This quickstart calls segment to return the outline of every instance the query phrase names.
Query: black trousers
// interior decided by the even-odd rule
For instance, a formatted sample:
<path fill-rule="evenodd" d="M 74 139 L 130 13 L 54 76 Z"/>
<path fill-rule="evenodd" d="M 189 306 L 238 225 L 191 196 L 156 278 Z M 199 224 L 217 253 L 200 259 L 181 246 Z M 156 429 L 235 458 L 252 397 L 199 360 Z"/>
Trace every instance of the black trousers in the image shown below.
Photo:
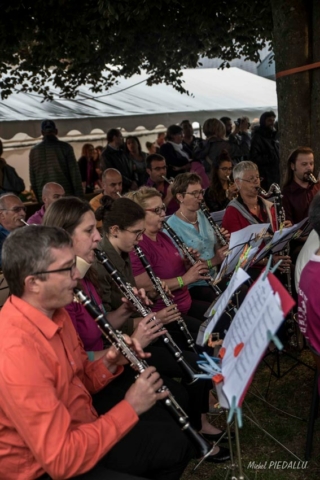
<path fill-rule="evenodd" d="M 90 471 L 76 477 L 72 477 L 73 479 L 90 480 L 147 480 L 147 479 L 140 477 L 135 476 L 128 474 L 113 471 L 107 468 L 102 465 L 98 464 L 92 469 Z M 50 476 L 46 474 L 42 475 L 44 476 L 39 477 L 39 480 L 51 480 Z"/>
<path fill-rule="evenodd" d="M 162 404 L 158 403 L 148 411 L 141 415 L 138 423 L 124 438 L 117 443 L 99 463 L 100 466 L 119 472 L 130 474 L 149 479 L 162 480 L 178 480 L 181 476 L 190 459 L 196 455 L 196 451 L 171 415 Z M 100 416 L 123 399 L 128 386 L 132 383 L 132 370 L 127 367 L 125 372 L 99 393 L 93 396 L 93 404 Z M 173 393 L 180 405 L 185 406 L 185 396 L 183 388 L 177 383 L 171 390 L 176 389 Z"/>

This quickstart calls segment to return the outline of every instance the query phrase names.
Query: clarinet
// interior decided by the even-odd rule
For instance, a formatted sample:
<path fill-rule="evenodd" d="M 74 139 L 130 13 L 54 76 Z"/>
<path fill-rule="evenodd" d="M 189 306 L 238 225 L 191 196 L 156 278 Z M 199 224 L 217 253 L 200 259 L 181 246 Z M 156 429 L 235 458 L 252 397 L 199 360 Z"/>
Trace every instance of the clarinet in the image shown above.
<path fill-rule="evenodd" d="M 94 320 L 102 333 L 110 342 L 128 361 L 131 367 L 138 371 L 140 375 L 149 366 L 146 361 L 138 357 L 131 347 L 127 345 L 121 332 L 114 329 L 108 321 L 106 316 L 80 289 L 76 288 L 74 291 L 77 300 L 83 305 Z M 162 402 L 180 426 L 182 431 L 184 431 L 194 443 L 201 456 L 205 458 L 212 452 L 213 447 L 202 435 L 195 431 L 191 425 L 187 415 L 175 399 L 167 387 L 163 385 L 157 392 L 169 391 L 169 395 Z"/>
<path fill-rule="evenodd" d="M 211 226 L 217 238 L 220 245 L 224 246 L 228 245 L 228 242 L 226 238 L 221 232 L 220 228 L 216 222 L 213 219 L 209 211 L 204 202 L 203 201 L 200 205 L 201 210 L 204 214 Z"/>
<path fill-rule="evenodd" d="M 110 275 L 112 279 L 124 295 L 141 315 L 145 317 L 151 313 L 150 308 L 144 305 L 138 297 L 134 293 L 131 284 L 124 281 L 105 253 L 97 249 L 93 249 L 98 260 L 104 267 Z M 185 360 L 180 349 L 174 341 L 169 333 L 166 333 L 161 336 L 162 340 L 167 348 L 174 357 L 185 374 L 190 385 L 198 380 L 196 376 L 197 373 L 193 369 Z M 155 315 L 151 320 L 156 321 Z M 160 330 L 166 330 L 162 326 Z"/>
<path fill-rule="evenodd" d="M 165 220 L 163 223 L 163 227 L 167 230 L 169 234 L 180 249 L 183 253 L 186 258 L 192 266 L 196 264 L 198 261 L 193 256 L 186 245 L 176 233 L 169 225 Z M 216 294 L 219 295 L 222 293 L 220 288 L 216 285 L 214 283 L 214 278 L 210 276 L 210 280 L 205 280 L 209 286 L 213 289 Z"/>
<path fill-rule="evenodd" d="M 147 259 L 142 250 L 139 246 L 134 246 L 136 253 L 147 272 L 157 293 L 158 293 L 166 306 L 167 307 L 171 306 L 174 302 L 170 299 L 163 288 L 160 280 L 155 274 L 150 264 Z M 188 346 L 195 352 L 193 353 L 198 353 L 195 347 L 194 341 L 182 316 L 180 316 L 177 321 L 179 325 L 181 331 L 184 335 L 186 339 Z"/>

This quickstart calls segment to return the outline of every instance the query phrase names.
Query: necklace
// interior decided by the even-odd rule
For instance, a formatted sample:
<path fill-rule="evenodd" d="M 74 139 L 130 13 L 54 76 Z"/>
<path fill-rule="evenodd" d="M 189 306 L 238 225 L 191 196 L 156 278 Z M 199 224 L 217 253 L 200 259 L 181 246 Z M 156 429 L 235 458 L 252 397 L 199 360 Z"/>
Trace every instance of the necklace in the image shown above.
<path fill-rule="evenodd" d="M 198 223 L 198 219 L 195 219 L 197 220 L 193 222 L 188 219 L 182 212 L 181 210 L 180 212 L 181 216 L 189 223 L 193 225 L 197 224 Z"/>

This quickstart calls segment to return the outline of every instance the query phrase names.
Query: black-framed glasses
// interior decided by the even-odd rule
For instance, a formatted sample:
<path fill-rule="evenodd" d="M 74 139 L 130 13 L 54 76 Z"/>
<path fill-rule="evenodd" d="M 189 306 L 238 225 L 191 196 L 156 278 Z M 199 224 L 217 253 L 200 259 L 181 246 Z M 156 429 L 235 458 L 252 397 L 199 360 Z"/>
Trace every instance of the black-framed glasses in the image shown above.
<path fill-rule="evenodd" d="M 259 176 L 255 176 L 257 177 L 252 177 L 248 179 L 241 178 L 239 179 L 248 183 L 252 183 L 252 184 L 263 180 L 263 178 Z"/>
<path fill-rule="evenodd" d="M 197 199 L 201 196 L 204 196 L 205 190 L 206 189 L 201 189 L 201 190 L 190 192 L 183 192 L 184 194 L 188 194 L 193 196 L 193 197 Z"/>
<path fill-rule="evenodd" d="M 26 207 L 24 206 L 16 206 L 10 209 L 4 209 L 4 208 L 0 210 L 6 211 L 10 211 L 16 213 L 20 213 L 18 212 L 22 211 L 26 212 Z"/>
<path fill-rule="evenodd" d="M 233 169 L 233 167 L 220 167 L 218 168 L 222 171 L 232 171 Z"/>
<path fill-rule="evenodd" d="M 70 277 L 72 277 L 75 272 L 76 268 L 76 262 L 74 262 L 70 267 L 66 267 L 64 268 L 51 270 L 34 272 L 30 275 L 38 275 L 43 274 L 58 273 L 70 271 Z"/>
<path fill-rule="evenodd" d="M 166 212 L 166 205 L 163 203 L 161 207 L 152 208 L 148 209 L 145 209 L 145 211 L 149 211 L 154 213 L 158 215 L 161 215 L 162 212 Z"/>
<path fill-rule="evenodd" d="M 133 231 L 128 229 L 122 229 L 129 232 L 135 235 L 136 236 L 136 240 L 138 240 L 144 233 L 146 229 Z"/>

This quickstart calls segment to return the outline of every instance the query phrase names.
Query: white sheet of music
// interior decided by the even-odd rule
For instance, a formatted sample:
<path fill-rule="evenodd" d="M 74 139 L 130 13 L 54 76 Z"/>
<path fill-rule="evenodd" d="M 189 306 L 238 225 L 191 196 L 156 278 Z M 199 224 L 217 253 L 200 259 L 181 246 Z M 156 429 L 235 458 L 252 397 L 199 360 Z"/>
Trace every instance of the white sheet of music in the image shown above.
<path fill-rule="evenodd" d="M 239 268 L 232 276 L 228 285 L 224 292 L 223 292 L 215 303 L 210 307 L 210 311 L 208 316 L 208 320 L 201 325 L 199 331 L 198 336 L 196 342 L 199 345 L 204 345 L 208 340 L 210 334 L 213 330 L 216 324 L 227 306 L 230 299 L 235 292 L 244 282 L 250 278 L 250 277 L 243 269 Z"/>
<path fill-rule="evenodd" d="M 284 248 L 286 244 L 296 232 L 300 230 L 307 222 L 309 218 L 305 218 L 297 224 L 294 225 L 290 227 L 284 228 L 283 227 L 282 231 L 279 230 L 274 233 L 274 238 L 273 236 L 272 243 L 280 242 L 281 238 L 285 240 L 277 245 L 272 249 L 273 253 L 280 252 Z"/>
<path fill-rule="evenodd" d="M 259 247 L 264 239 L 258 236 L 269 228 L 270 224 L 253 224 L 255 225 L 250 225 L 238 231 L 232 233 L 230 238 L 229 249 L 230 253 L 225 259 L 221 266 L 220 270 L 217 276 L 219 278 L 224 276 L 233 272 L 238 262 L 240 256 L 245 244 L 248 243 L 252 248 Z"/>
<path fill-rule="evenodd" d="M 224 357 L 222 361 L 222 374 L 224 377 L 223 391 L 227 398 L 230 405 L 235 395 L 237 405 L 259 362 L 263 353 L 269 344 L 268 333 L 268 329 L 273 334 L 277 331 L 284 318 L 280 305 L 281 305 L 279 295 L 273 292 L 272 288 L 267 278 L 263 280 L 261 276 L 250 290 L 235 317 L 224 340 L 223 345 L 226 349 Z M 235 347 L 241 343 L 245 344 L 237 357 L 234 354 Z"/>

